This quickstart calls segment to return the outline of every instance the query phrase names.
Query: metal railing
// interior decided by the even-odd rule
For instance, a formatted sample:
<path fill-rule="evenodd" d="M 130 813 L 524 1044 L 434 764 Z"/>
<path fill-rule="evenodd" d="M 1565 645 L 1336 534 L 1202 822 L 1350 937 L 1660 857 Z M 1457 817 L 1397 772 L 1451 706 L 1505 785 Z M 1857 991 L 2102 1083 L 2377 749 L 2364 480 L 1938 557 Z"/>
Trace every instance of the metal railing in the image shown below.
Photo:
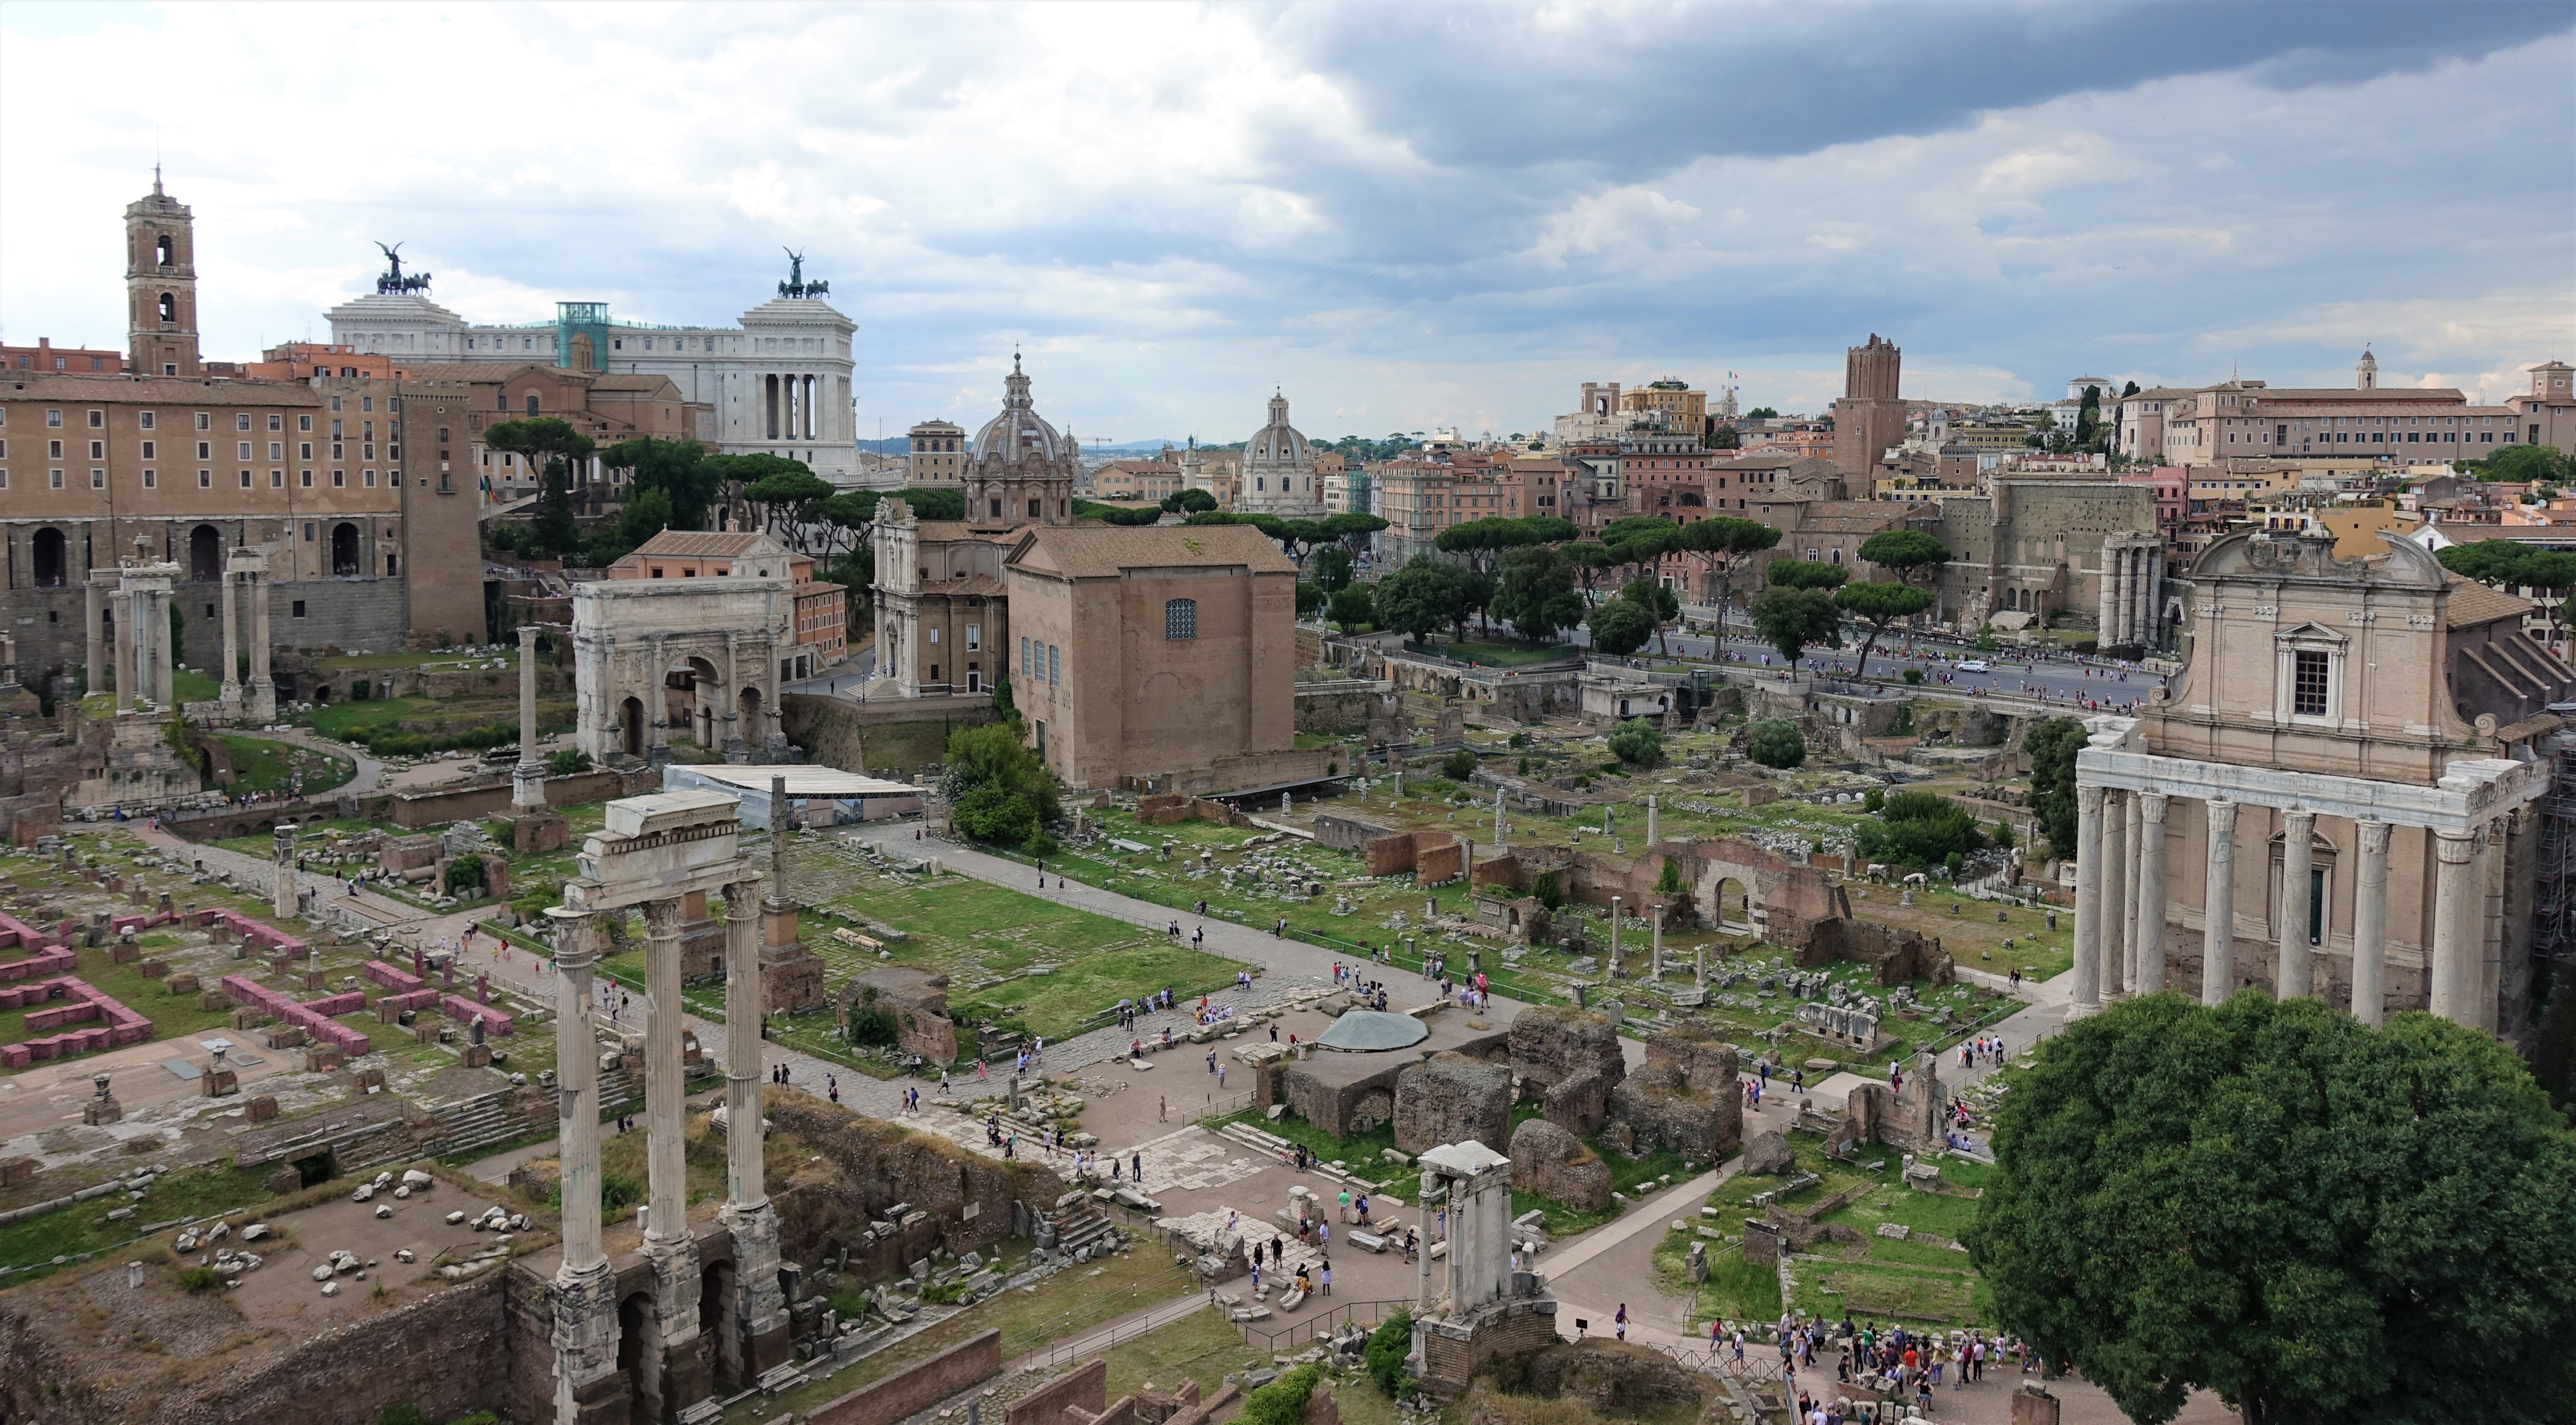
<path fill-rule="evenodd" d="M 1107 1297 L 1087 1300 L 1088 1304 L 1028 1327 L 1003 1343 L 1002 1354 L 1007 1360 L 1052 1340 L 1070 1337 L 1092 1323 L 1135 1310 L 1139 1301 L 1198 1300 L 1196 1275 L 1194 1269 L 1174 1268 Z M 1068 1338 L 1050 1352 L 1048 1359 L 1053 1364 L 1055 1357 L 1097 1349 L 1090 1342 Z M 1150 1311 L 1133 1326 L 1131 1336 L 1153 1328 L 1144 1324 L 1155 1314 Z M 1177 1289 L 1186 1284 L 1191 1294 L 1184 1298 Z"/>
<path fill-rule="evenodd" d="M 1257 1352 L 1276 1354 L 1293 1350 L 1300 1341 L 1324 1337 L 1343 1323 L 1353 1321 L 1373 1327 L 1399 1311 L 1411 1311 L 1417 1304 L 1411 1297 L 1339 1304 L 1317 1315 L 1292 1322 L 1276 1330 L 1264 1330 L 1252 1322 L 1237 1323 L 1246 1343 Z"/>
<path fill-rule="evenodd" d="M 1198 1112 L 1189 1116 L 1187 1122 L 1193 1126 L 1206 1126 L 1231 1117 L 1252 1105 L 1255 1098 L 1254 1092 L 1247 1091 L 1211 1101 Z"/>

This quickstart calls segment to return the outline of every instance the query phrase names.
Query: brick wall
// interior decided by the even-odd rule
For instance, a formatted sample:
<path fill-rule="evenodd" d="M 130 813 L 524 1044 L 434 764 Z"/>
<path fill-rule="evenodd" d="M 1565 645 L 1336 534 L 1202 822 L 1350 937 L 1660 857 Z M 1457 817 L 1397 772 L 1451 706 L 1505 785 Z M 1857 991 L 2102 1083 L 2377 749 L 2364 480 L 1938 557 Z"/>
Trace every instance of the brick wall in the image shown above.
<path fill-rule="evenodd" d="M 918 1364 L 816 1408 L 807 1415 L 808 1425 L 890 1425 L 997 1375 L 1001 1369 L 1000 1332 L 990 1330 Z"/>
<path fill-rule="evenodd" d="M 1556 1319 L 1557 1303 L 1551 1299 L 1512 1301 L 1473 1322 L 1473 1332 L 1454 1335 L 1443 1329 L 1448 1323 L 1419 1323 L 1415 1329 L 1423 1350 L 1424 1368 L 1421 1383 L 1428 1393 L 1446 1400 L 1463 1392 L 1480 1366 L 1497 1357 L 1522 1354 L 1559 1343 Z"/>
<path fill-rule="evenodd" d="M 383 1313 L 312 1337 L 247 1376 L 223 1378 L 194 1393 L 167 1395 L 150 1417 L 156 1425 L 226 1425 L 252 1419 L 268 1425 L 375 1425 L 386 1406 L 407 1400 L 430 1420 L 450 1420 L 485 1409 L 507 1410 L 506 1377 L 499 1372 L 445 1369 L 447 1361 L 496 1359 L 506 1352 L 503 1273 L 491 1273 L 476 1281 L 453 1287 L 410 1307 Z"/>
<path fill-rule="evenodd" d="M 1107 1361 L 1100 1357 L 1064 1375 L 1006 1407 L 1005 1425 L 1089 1425 L 1104 1408 Z M 1079 1417 L 1066 1414 L 1068 1406 L 1084 1412 Z M 1132 1397 L 1128 1402 L 1132 1414 Z"/>

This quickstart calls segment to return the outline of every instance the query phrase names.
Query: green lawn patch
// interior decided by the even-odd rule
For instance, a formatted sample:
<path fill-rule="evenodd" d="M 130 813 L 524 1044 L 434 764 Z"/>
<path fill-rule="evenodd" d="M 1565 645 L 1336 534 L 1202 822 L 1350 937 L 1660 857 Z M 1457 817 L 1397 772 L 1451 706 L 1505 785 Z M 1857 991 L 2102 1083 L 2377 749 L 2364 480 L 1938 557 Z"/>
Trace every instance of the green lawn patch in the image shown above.
<path fill-rule="evenodd" d="M 1449 657 L 1485 666 L 1514 667 L 1546 663 L 1569 662 L 1581 656 L 1582 650 L 1571 645 L 1506 643 L 1468 641 L 1437 645 L 1437 651 Z"/>
<path fill-rule="evenodd" d="M 6 1279 L 13 1287 L 54 1271 L 54 1259 L 126 1246 L 136 1240 L 139 1225 L 222 1213 L 270 1199 L 265 1184 L 268 1167 L 241 1169 L 224 1167 L 168 1174 L 154 1182 L 139 1202 L 116 1196 L 85 1201 L 0 1228 L 0 1265 L 13 1269 Z M 110 1222 L 102 1220 L 111 1207 L 135 1207 L 132 1218 Z"/>
<path fill-rule="evenodd" d="M 1305 1147 L 1321 1162 L 1342 1161 L 1354 1177 L 1379 1187 L 1405 1177 L 1408 1171 L 1383 1159 L 1383 1152 L 1396 1148 L 1391 1123 L 1351 1137 L 1336 1138 L 1310 1122 L 1284 1113 L 1277 1121 L 1268 1120 L 1259 1108 L 1250 1108 L 1209 1124 L 1211 1131 L 1228 1122 L 1243 1123 Z"/>
<path fill-rule="evenodd" d="M 117 999 L 152 1021 L 154 1042 L 201 1033 L 228 1024 L 231 1007 L 209 1011 L 196 1008 L 196 993 L 168 994 L 159 979 L 148 979 L 138 973 L 139 963 L 114 964 L 112 946 L 76 949 L 76 963 L 73 973 L 97 989 Z M 40 1004 L 0 1010 L 0 1044 L 21 1043 L 28 1037 L 25 1020 L 28 1013 L 48 1007 Z"/>
<path fill-rule="evenodd" d="M 1086 954 L 1044 974 L 1025 974 L 951 999 L 952 1012 L 974 1021 L 1019 1020 L 1033 1034 L 1057 1040 L 1097 1025 L 1100 1012 L 1114 1007 L 1118 1000 L 1169 987 L 1181 998 L 1230 982 L 1246 964 L 1155 939 Z"/>
<path fill-rule="evenodd" d="M 1657 1284 L 1669 1292 L 1694 1295 L 1690 1314 L 1694 1323 L 1714 1319 L 1776 1320 L 1782 1308 L 1776 1266 L 1746 1262 L 1739 1241 L 1708 1239 L 1687 1228 L 1668 1232 L 1653 1253 Z M 1706 1244 L 1707 1276 L 1693 1294 L 1687 1271 L 1688 1250 L 1694 1242 Z"/>
<path fill-rule="evenodd" d="M 299 790 L 307 794 L 331 790 L 344 784 L 356 774 L 354 761 L 289 743 L 270 739 L 218 734 L 236 778 L 231 789 L 237 792 Z"/>

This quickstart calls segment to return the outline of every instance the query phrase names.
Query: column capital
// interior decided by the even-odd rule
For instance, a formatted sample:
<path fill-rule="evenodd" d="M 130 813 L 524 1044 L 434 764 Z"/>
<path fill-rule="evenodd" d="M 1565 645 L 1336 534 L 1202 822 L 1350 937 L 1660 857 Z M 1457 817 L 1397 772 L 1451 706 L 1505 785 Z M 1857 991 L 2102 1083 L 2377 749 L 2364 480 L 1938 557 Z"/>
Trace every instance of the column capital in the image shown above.
<path fill-rule="evenodd" d="M 2239 804 L 2223 799 L 2213 799 L 2204 803 L 2205 813 L 2212 833 L 2218 835 L 2232 835 Z"/>
<path fill-rule="evenodd" d="M 2373 817 L 2356 821 L 2360 851 L 2370 854 L 2383 854 L 2389 849 L 2391 824 Z"/>
<path fill-rule="evenodd" d="M 522 650 L 531 649 L 536 639 L 543 631 L 541 625 L 527 624 L 518 626 L 516 630 Z"/>
<path fill-rule="evenodd" d="M 754 871 L 727 882 L 721 888 L 727 907 L 728 918 L 740 917 L 749 918 L 757 913 L 756 907 L 760 889 L 764 879 L 761 873 Z"/>
<path fill-rule="evenodd" d="M 643 909 L 648 938 L 659 939 L 676 938 L 682 932 L 684 901 L 676 896 L 644 902 Z"/>
<path fill-rule="evenodd" d="M 594 963 L 599 927 L 595 913 L 574 911 L 559 906 L 548 908 L 545 913 L 555 921 L 558 931 L 552 958 L 560 971 L 589 969 Z"/>
<path fill-rule="evenodd" d="M 2304 829 L 2312 833 L 2318 815 L 2312 811 L 2293 809 L 2283 812 L 2286 826 L 2292 829 Z"/>
<path fill-rule="evenodd" d="M 2086 815 L 2099 815 L 2104 805 L 2107 788 L 2100 785 L 2079 784 L 2076 790 L 2079 804 L 2079 813 Z"/>
<path fill-rule="evenodd" d="M 2138 794 L 2138 804 L 2144 819 L 2148 822 L 2160 825 L 2165 821 L 2169 798 L 2164 792 L 2144 791 Z"/>
<path fill-rule="evenodd" d="M 2465 865 L 2474 858 L 2481 842 L 2481 828 L 2474 827 L 2465 832 L 2436 831 L 2436 851 L 2440 861 L 2452 865 Z"/>

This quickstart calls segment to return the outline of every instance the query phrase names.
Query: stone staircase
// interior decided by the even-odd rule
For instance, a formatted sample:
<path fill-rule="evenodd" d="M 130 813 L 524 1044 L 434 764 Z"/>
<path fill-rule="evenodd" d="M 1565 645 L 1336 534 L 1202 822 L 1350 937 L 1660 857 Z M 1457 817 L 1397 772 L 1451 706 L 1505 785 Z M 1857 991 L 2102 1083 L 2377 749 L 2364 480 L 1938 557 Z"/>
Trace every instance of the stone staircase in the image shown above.
<path fill-rule="evenodd" d="M 395 1161 L 466 1156 L 523 1140 L 554 1128 L 556 1120 L 549 1106 L 527 1113 L 512 1106 L 517 1089 L 501 1089 L 440 1105 L 430 1111 L 437 1122 L 428 1139 L 411 1148 L 409 1136 L 398 1136 L 399 1141 L 371 1143 L 360 1150 L 360 1160 L 344 1160 L 344 1172 L 376 1168 Z M 599 1098 L 603 1113 L 621 1112 L 642 1100 L 639 1087 L 622 1066 L 602 1071 L 599 1081 Z"/>
<path fill-rule="evenodd" d="M 1228 1122 L 1217 1130 L 1220 1136 L 1258 1151 L 1272 1160 L 1293 1150 L 1293 1145 L 1286 1139 L 1241 1122 Z M 1342 1168 L 1323 1162 L 1315 1162 L 1307 1171 L 1332 1180 L 1375 1183 L 1375 1177 L 1363 1180 Z"/>

